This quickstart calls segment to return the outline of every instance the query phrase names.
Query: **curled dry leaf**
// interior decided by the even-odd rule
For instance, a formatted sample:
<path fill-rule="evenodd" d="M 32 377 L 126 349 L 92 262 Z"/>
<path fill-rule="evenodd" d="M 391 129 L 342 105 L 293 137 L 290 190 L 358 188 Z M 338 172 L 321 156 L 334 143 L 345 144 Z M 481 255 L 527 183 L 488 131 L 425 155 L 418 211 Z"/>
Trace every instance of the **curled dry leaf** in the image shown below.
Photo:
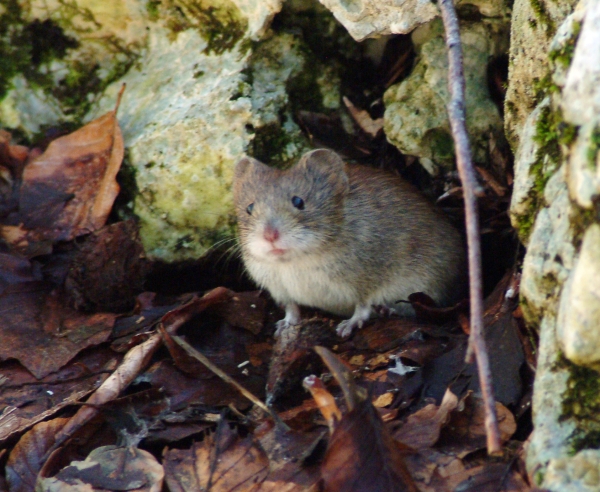
<path fill-rule="evenodd" d="M 153 455 L 147 451 L 132 447 L 103 446 L 92 451 L 84 461 L 75 461 L 63 469 L 54 477 L 40 479 L 38 490 L 46 492 L 55 491 L 71 491 L 71 483 L 78 486 L 77 490 L 93 492 L 110 490 L 117 491 L 135 490 L 137 492 L 161 492 L 164 479 L 164 470 Z"/>
<path fill-rule="evenodd" d="M 56 440 L 59 445 L 74 434 L 73 433 L 98 413 L 97 406 L 115 399 L 138 375 L 147 365 L 151 357 L 161 344 L 162 340 L 160 333 L 155 333 L 142 343 L 132 348 L 125 356 L 118 368 L 111 374 L 88 400 L 89 405 L 81 408 L 69 421 L 57 436 Z M 202 298 L 196 298 L 181 308 L 170 311 L 163 316 L 162 321 L 167 331 L 173 332 L 186 321 L 212 304 L 220 301 L 227 290 L 222 288 L 217 288 L 205 294 Z"/>
<path fill-rule="evenodd" d="M 346 97 L 344 95 L 343 100 L 351 115 L 360 128 L 372 138 L 376 138 L 383 130 L 384 122 L 384 118 L 378 118 L 375 120 L 372 119 L 368 111 L 359 109 Z"/>
<path fill-rule="evenodd" d="M 456 409 L 458 405 L 458 398 L 449 390 L 447 390 L 439 407 L 432 404 L 426 406 L 408 417 L 404 425 L 394 433 L 394 438 L 415 449 L 424 449 L 433 446 L 437 441 L 440 435 L 441 428 L 447 423 L 450 412 Z"/>
<path fill-rule="evenodd" d="M 242 439 L 222 421 L 216 432 L 207 436 L 203 441 L 194 443 L 191 448 L 186 450 L 172 449 L 166 451 L 164 457 L 164 463 L 168 488 L 173 492 L 187 492 L 191 490 L 209 490 L 213 492 L 229 492 L 234 490 L 259 491 L 269 471 L 269 463 L 266 455 L 260 446 L 249 436 Z"/>
<path fill-rule="evenodd" d="M 316 347 L 315 351 L 320 355 L 342 388 L 349 410 L 334 427 L 321 469 L 326 491 L 360 492 L 391 491 L 414 492 L 418 491 L 405 465 L 400 445 L 394 439 L 362 389 L 357 386 L 350 371 L 346 367 L 333 353 L 323 347 Z"/>
<path fill-rule="evenodd" d="M 61 418 L 39 423 L 23 435 L 10 454 L 6 466 L 6 477 L 11 492 L 30 492 L 34 490 L 38 473 L 45 461 L 45 456 L 48 451 L 56 442 L 56 435 L 64 426 L 69 419 L 64 418 Z"/>
<path fill-rule="evenodd" d="M 111 111 L 74 132 L 51 142 L 45 152 L 27 164 L 23 170 L 22 183 L 20 191 L 18 216 L 13 219 L 13 223 L 2 227 L 1 234 L 6 241 L 21 252 L 31 255 L 43 252 L 34 243 L 51 243 L 57 241 L 66 241 L 101 228 L 105 223 L 119 190 L 116 179 L 124 154 L 123 138 L 116 117 L 116 111 Z"/>
<path fill-rule="evenodd" d="M 331 432 L 333 432 L 335 425 L 341 420 L 342 416 L 341 412 L 338 407 L 333 396 L 325 388 L 321 380 L 314 376 L 310 376 L 305 379 L 303 385 L 311 394 L 318 406 L 321 413 L 327 422 Z"/>
<path fill-rule="evenodd" d="M 354 409 L 343 417 L 332 434 L 322 467 L 322 475 L 326 490 L 332 492 L 374 492 L 383 491 L 414 492 L 418 491 L 404 463 L 401 449 L 393 438 L 370 402 L 364 401 L 358 403 Z"/>
<path fill-rule="evenodd" d="M 0 379 L 4 382 L 0 386 L 0 407 L 4 409 L 0 415 L 0 445 L 14 434 L 21 433 L 38 422 L 48 418 L 63 408 L 86 397 L 101 384 L 108 375 L 108 371 L 112 370 L 116 367 L 119 356 L 106 347 L 81 354 L 65 367 L 41 380 L 37 380 L 30 372 L 17 363 L 4 363 L 0 372 Z"/>

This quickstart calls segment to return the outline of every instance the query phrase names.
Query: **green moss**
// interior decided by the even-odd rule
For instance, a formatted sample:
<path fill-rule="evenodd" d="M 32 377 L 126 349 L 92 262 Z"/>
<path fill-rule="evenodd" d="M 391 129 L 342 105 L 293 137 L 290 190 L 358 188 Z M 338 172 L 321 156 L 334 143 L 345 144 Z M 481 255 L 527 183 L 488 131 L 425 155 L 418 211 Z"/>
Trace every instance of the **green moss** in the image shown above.
<path fill-rule="evenodd" d="M 541 101 L 545 97 L 551 94 L 558 93 L 560 89 L 554 82 L 551 75 L 548 74 L 541 78 L 533 77 L 532 87 L 535 93 L 534 97 L 534 101 L 537 103 Z"/>
<path fill-rule="evenodd" d="M 576 424 L 577 430 L 571 437 L 570 445 L 574 453 L 586 448 L 598 446 L 600 434 L 600 374 L 595 370 L 575 365 L 561 354 L 555 365 L 556 369 L 567 370 L 569 374 L 565 390 L 561 397 L 562 408 L 560 421 L 573 420 Z"/>
<path fill-rule="evenodd" d="M 428 130 L 422 141 L 426 143 L 426 146 L 430 148 L 432 153 L 432 158 L 437 161 L 446 161 L 454 159 L 454 142 L 452 136 L 446 131 L 439 128 Z"/>
<path fill-rule="evenodd" d="M 174 36 L 187 29 L 196 29 L 207 42 L 207 47 L 202 51 L 207 54 L 220 54 L 226 51 L 231 51 L 244 36 L 247 30 L 247 20 L 240 12 L 237 6 L 232 1 L 184 0 L 152 0 L 145 5 L 151 20 L 163 20 Z"/>
<path fill-rule="evenodd" d="M 556 27 L 554 22 L 550 16 L 542 0 L 530 0 L 530 4 L 534 13 L 537 18 L 539 22 L 546 26 L 546 30 L 552 35 L 555 31 Z"/>
<path fill-rule="evenodd" d="M 248 154 L 266 164 L 274 164 L 285 167 L 288 162 L 295 157 L 294 152 L 290 153 L 287 148 L 290 145 L 301 148 L 304 142 L 299 142 L 289 133 L 284 130 L 283 125 L 275 124 L 271 124 L 258 128 L 255 132 L 254 138 L 251 143 L 248 149 Z"/>
<path fill-rule="evenodd" d="M 324 110 L 321 91 L 317 79 L 317 71 L 313 70 L 303 70 L 289 79 L 286 85 L 286 91 L 290 99 L 292 114 L 296 114 L 300 110 L 319 112 Z"/>
<path fill-rule="evenodd" d="M 7 0 L 3 3 L 4 11 L 0 17 L 0 81 L 0 99 L 2 99 L 11 88 L 12 79 L 18 74 L 22 74 L 33 87 L 47 88 L 53 84 L 52 73 L 46 68 L 54 59 L 64 59 L 69 49 L 78 47 L 78 41 L 64 34 L 63 30 L 55 23 L 48 19 L 43 21 L 37 20 L 27 24 L 21 18 L 22 14 L 21 9 L 17 0 Z"/>
<path fill-rule="evenodd" d="M 78 59 L 65 64 L 68 71 L 62 79 L 56 81 L 52 66 L 55 61 L 65 59 L 72 50 L 79 48 L 79 43 L 76 39 L 65 34 L 58 22 L 67 25 L 76 15 L 93 25 L 98 25 L 89 9 L 79 9 L 76 4 L 61 0 L 56 19 L 36 20 L 30 23 L 24 23 L 21 18 L 21 13 L 17 0 L 7 0 L 4 4 L 5 9 L 0 19 L 0 98 L 5 96 L 15 76 L 21 74 L 32 88 L 39 89 L 58 100 L 65 115 L 69 116 L 68 121 L 77 127 L 94 102 L 94 96 L 98 95 L 110 84 L 124 75 L 139 58 L 133 47 L 125 46 L 122 41 L 114 36 L 103 37 L 99 42 L 113 55 L 112 64 L 107 72 L 91 59 Z"/>
<path fill-rule="evenodd" d="M 596 169 L 596 158 L 598 151 L 600 148 L 600 127 L 596 126 L 592 132 L 590 141 L 590 145 L 587 151 L 587 158 L 588 166 L 592 169 Z"/>
<path fill-rule="evenodd" d="M 544 192 L 547 183 L 560 166 L 563 155 L 563 148 L 570 146 L 577 136 L 578 127 L 564 122 L 560 110 L 553 110 L 548 106 L 544 106 L 536 123 L 536 130 L 533 140 L 539 144 L 534 163 L 530 167 L 529 172 L 533 179 L 533 185 L 530 191 L 528 213 L 516 218 L 517 222 L 517 230 L 522 241 L 527 242 L 532 230 L 538 211 L 545 205 Z"/>
<path fill-rule="evenodd" d="M 160 4 L 160 0 L 148 0 L 146 3 L 146 10 L 151 21 L 156 21 L 158 20 L 160 16 L 160 12 L 159 8 Z"/>
<path fill-rule="evenodd" d="M 565 69 L 570 66 L 575 49 L 578 38 L 581 28 L 581 23 L 574 21 L 572 25 L 572 36 L 566 41 L 564 45 L 557 49 L 550 51 L 548 55 L 549 59 L 553 62 L 562 65 Z"/>

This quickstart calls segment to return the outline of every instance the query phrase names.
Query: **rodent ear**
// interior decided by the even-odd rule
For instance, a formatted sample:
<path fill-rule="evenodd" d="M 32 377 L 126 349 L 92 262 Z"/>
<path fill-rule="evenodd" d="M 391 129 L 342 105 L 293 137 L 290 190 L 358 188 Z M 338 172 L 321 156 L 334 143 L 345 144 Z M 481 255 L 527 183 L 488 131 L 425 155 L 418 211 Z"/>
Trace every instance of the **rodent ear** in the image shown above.
<path fill-rule="evenodd" d="M 316 149 L 305 154 L 300 160 L 297 165 L 298 168 L 303 169 L 307 171 L 316 178 L 318 175 L 318 181 L 325 183 L 329 183 L 329 186 L 333 186 L 339 193 L 345 193 L 348 188 L 349 179 L 346 170 L 346 164 L 338 154 L 333 151 L 326 149 Z"/>
<path fill-rule="evenodd" d="M 253 158 L 249 157 L 244 157 L 236 164 L 234 172 L 234 180 L 238 180 L 249 173 L 253 170 L 265 165 L 259 161 Z"/>
<path fill-rule="evenodd" d="M 314 168 L 331 172 L 345 173 L 345 163 L 338 154 L 331 150 L 327 149 L 316 149 L 305 154 L 298 163 L 298 166 L 308 168 Z"/>

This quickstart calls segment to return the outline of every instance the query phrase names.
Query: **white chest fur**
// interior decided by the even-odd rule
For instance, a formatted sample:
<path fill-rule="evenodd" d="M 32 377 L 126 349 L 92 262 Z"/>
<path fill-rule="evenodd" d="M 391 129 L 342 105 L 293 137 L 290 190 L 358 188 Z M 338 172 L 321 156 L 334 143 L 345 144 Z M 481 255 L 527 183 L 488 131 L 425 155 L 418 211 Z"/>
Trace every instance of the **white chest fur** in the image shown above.
<path fill-rule="evenodd" d="M 250 274 L 261 287 L 266 288 L 277 302 L 284 304 L 292 302 L 307 306 L 316 307 L 343 316 L 352 314 L 359 299 L 355 289 L 350 285 L 331 278 L 331 269 L 327 267 L 328 261 L 321 257 L 315 261 L 307 258 L 300 261 L 256 261 L 246 262 Z"/>

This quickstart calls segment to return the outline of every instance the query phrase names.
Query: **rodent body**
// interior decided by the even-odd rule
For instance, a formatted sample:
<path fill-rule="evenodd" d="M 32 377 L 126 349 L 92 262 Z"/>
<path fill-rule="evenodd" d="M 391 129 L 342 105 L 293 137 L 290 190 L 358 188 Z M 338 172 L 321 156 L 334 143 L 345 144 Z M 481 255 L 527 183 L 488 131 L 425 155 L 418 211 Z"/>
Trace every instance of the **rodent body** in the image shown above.
<path fill-rule="evenodd" d="M 338 326 L 338 334 L 346 336 L 368 319 L 373 305 L 391 305 L 415 292 L 425 292 L 441 305 L 450 303 L 463 293 L 465 273 L 465 251 L 462 239 L 446 217 L 407 183 L 397 176 L 363 166 L 346 164 L 334 152 L 321 149 L 307 153 L 292 169 L 283 171 L 269 167 L 253 159 L 243 158 L 236 167 L 234 182 L 234 199 L 238 220 L 243 261 L 250 275 L 261 287 L 268 289 L 275 300 L 286 306 L 286 317 L 278 325 L 278 332 L 299 321 L 298 304 L 314 307 L 351 318 Z"/>

